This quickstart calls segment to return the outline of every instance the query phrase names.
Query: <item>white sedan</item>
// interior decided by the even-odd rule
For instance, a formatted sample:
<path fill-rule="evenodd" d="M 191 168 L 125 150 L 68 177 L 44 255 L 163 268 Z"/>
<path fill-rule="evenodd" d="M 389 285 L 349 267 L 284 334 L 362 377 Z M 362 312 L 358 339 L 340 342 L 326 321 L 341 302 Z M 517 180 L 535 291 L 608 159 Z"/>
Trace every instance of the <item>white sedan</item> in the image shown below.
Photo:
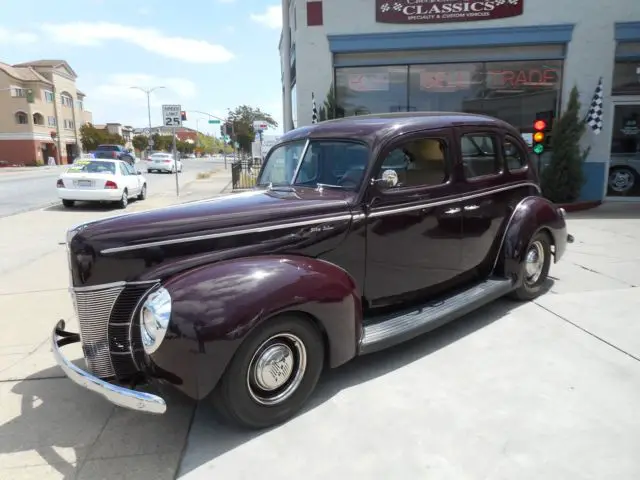
<path fill-rule="evenodd" d="M 147 170 L 150 173 L 154 171 L 160 172 L 164 172 L 175 173 L 177 163 L 177 171 L 182 173 L 182 162 L 178 158 L 177 162 L 174 162 L 174 158 L 172 154 L 168 153 L 161 153 L 155 153 L 149 156 L 146 162 Z"/>
<path fill-rule="evenodd" d="M 96 159 L 79 159 L 57 179 L 57 187 L 58 195 L 65 207 L 72 207 L 76 201 L 91 202 L 117 202 L 120 208 L 126 208 L 131 198 L 136 198 L 143 201 L 147 194 L 147 182 L 144 176 L 128 163 L 120 160 Z"/>

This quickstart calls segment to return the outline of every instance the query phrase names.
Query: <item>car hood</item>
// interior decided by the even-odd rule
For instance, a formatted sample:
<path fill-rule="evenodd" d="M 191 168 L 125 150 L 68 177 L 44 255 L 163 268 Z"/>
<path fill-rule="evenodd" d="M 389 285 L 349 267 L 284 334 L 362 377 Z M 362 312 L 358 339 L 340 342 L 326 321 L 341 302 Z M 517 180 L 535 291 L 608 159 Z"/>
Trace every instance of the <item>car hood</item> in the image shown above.
<path fill-rule="evenodd" d="M 288 188 L 282 189 L 256 190 L 105 219 L 83 225 L 75 231 L 69 242 L 72 281 L 75 286 L 84 286 L 122 281 L 131 281 L 164 278 L 186 268 L 236 256 L 286 251 L 315 255 L 334 247 L 346 233 L 351 221 L 350 203 L 354 193 L 335 189 Z M 324 228 L 312 228 L 320 224 Z"/>

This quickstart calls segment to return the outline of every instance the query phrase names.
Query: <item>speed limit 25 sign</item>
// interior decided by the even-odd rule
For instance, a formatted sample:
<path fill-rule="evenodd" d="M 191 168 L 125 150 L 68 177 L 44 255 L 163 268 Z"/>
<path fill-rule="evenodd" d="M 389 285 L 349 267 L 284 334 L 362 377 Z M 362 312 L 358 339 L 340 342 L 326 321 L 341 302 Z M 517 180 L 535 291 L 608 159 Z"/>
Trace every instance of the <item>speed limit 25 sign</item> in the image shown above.
<path fill-rule="evenodd" d="M 164 126 L 176 127 L 180 127 L 182 124 L 181 109 L 181 105 L 162 105 L 163 118 L 163 122 Z"/>

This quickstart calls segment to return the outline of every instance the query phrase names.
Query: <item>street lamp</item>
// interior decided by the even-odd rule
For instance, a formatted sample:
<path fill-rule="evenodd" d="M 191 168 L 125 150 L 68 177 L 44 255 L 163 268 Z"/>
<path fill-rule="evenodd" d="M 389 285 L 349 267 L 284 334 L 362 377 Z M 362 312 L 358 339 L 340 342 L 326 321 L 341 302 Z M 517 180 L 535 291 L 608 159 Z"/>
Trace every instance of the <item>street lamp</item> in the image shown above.
<path fill-rule="evenodd" d="M 146 89 L 141 87 L 136 86 L 132 86 L 129 88 L 139 90 L 143 92 L 147 95 L 148 116 L 149 128 L 149 138 L 151 138 L 152 128 L 150 108 L 150 94 L 154 91 L 160 89 L 164 89 L 164 86 L 158 86 L 151 88 Z M 148 145 L 148 150 L 150 150 L 150 141 Z"/>

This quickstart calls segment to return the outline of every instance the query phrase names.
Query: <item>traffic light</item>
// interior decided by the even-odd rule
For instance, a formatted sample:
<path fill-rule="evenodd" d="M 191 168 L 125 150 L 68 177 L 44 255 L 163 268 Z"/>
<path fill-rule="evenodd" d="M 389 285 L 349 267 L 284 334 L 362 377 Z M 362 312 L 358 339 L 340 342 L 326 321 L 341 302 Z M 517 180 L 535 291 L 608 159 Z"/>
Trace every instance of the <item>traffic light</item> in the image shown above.
<path fill-rule="evenodd" d="M 533 146 L 533 152 L 538 155 L 541 155 L 544 151 L 544 143 L 546 136 L 544 132 L 548 124 L 543 120 L 538 120 L 534 123 Z"/>
<path fill-rule="evenodd" d="M 187 121 L 187 118 L 186 111 L 181 111 L 181 121 Z"/>
<path fill-rule="evenodd" d="M 225 135 L 225 125 L 227 124 L 224 124 L 220 126 L 220 133 L 222 139 Z"/>
<path fill-rule="evenodd" d="M 234 132 L 234 130 L 233 123 L 229 122 L 224 123 L 225 133 L 228 136 L 233 136 Z"/>

